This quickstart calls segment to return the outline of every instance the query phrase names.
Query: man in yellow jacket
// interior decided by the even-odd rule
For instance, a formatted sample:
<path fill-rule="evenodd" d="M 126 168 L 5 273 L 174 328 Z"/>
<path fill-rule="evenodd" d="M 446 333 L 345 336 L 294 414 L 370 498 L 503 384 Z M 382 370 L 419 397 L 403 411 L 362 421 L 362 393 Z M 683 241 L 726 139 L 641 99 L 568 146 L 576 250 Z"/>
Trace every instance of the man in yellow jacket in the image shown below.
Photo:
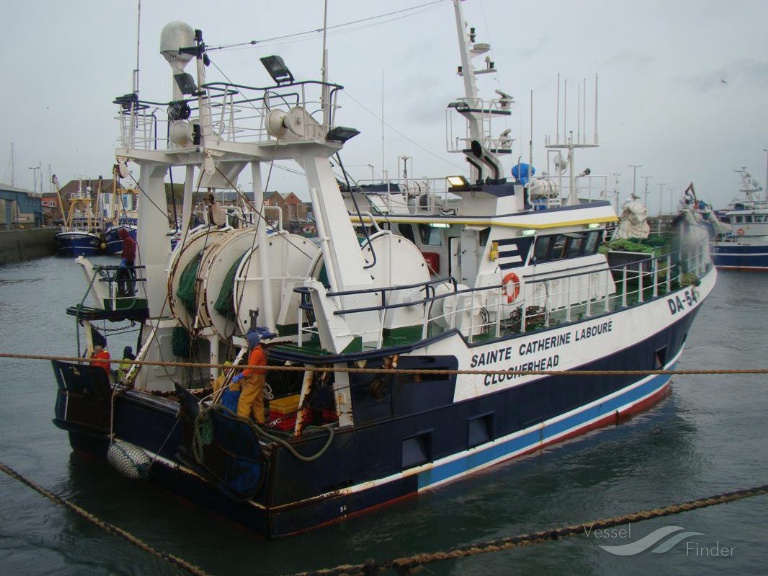
<path fill-rule="evenodd" d="M 247 368 L 240 374 L 234 377 L 232 383 L 240 382 L 241 392 L 237 407 L 238 416 L 246 418 L 251 416 L 259 423 L 263 424 L 265 420 L 264 399 L 264 391 L 266 370 L 257 368 Z M 266 366 L 267 362 L 266 354 L 260 343 L 260 337 L 258 332 L 249 332 L 247 338 L 249 349 L 248 366 Z"/>

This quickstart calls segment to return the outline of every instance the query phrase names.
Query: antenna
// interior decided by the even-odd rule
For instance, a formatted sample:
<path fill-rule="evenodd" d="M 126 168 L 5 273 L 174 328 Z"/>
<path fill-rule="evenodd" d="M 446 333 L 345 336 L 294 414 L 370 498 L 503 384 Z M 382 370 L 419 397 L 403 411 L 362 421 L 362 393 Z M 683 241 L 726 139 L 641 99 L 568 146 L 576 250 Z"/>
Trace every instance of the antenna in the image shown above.
<path fill-rule="evenodd" d="M 137 31 L 136 54 L 136 67 L 133 72 L 133 93 L 138 95 L 139 91 L 140 46 L 140 39 L 141 31 L 140 33 L 141 23 L 141 0 L 138 0 L 137 15 Z"/>
<path fill-rule="evenodd" d="M 586 125 L 586 81 L 584 81 L 583 98 L 581 85 L 578 86 L 577 107 L 576 111 L 577 119 L 577 131 L 575 141 L 573 137 L 573 131 L 568 131 L 567 118 L 568 105 L 567 100 L 567 80 L 563 80 L 563 104 L 561 109 L 560 104 L 560 75 L 558 72 L 556 135 L 554 141 L 548 135 L 545 139 L 545 147 L 552 150 L 558 150 L 558 155 L 554 161 L 555 167 L 562 177 L 565 171 L 566 167 L 570 167 L 569 178 L 569 194 L 565 205 L 577 205 L 579 201 L 576 185 L 576 178 L 588 175 L 592 172 L 584 168 L 577 177 L 575 170 L 575 149 L 597 147 L 597 75 L 595 75 L 595 126 L 592 142 L 588 142 Z M 567 150 L 567 159 L 563 161 L 560 150 Z M 560 118 L 561 110 L 563 118 L 562 127 L 562 137 L 560 130 Z M 582 136 L 582 119 L 584 132 Z"/>
<path fill-rule="evenodd" d="M 330 103 L 330 98 L 328 86 L 328 54 L 326 45 L 327 41 L 327 29 L 328 1 L 325 0 L 324 5 L 323 35 L 322 46 L 322 79 L 323 84 L 322 91 L 322 100 L 323 122 L 329 130 L 331 126 Z"/>

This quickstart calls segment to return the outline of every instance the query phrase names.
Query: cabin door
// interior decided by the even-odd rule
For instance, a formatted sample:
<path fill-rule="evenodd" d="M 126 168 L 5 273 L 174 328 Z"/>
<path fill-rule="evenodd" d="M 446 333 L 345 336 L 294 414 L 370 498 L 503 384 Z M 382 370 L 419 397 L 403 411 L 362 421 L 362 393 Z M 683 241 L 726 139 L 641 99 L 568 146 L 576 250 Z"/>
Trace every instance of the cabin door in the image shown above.
<path fill-rule="evenodd" d="M 473 229 L 463 229 L 460 237 L 450 237 L 450 243 L 451 267 L 450 274 L 453 275 L 457 282 L 473 287 L 477 278 L 479 244 L 478 231 Z"/>

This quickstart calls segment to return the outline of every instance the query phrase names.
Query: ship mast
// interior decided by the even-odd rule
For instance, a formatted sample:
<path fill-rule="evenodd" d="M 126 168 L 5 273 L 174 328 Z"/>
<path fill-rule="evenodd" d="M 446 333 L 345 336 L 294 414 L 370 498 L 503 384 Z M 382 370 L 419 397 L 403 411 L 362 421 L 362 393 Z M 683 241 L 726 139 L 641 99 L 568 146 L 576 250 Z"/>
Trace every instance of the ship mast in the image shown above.
<path fill-rule="evenodd" d="M 464 99 L 471 109 L 477 108 L 478 104 L 477 87 L 475 79 L 475 72 L 471 61 L 470 50 L 467 40 L 467 35 L 465 31 L 466 24 L 463 17 L 463 13 L 461 5 L 461 0 L 453 0 L 454 5 L 461 60 L 461 67 L 458 74 L 463 77 L 465 93 Z M 479 114 L 473 111 L 464 115 L 467 119 L 470 139 L 477 140 L 481 138 L 481 127 Z M 474 43 L 475 36 L 474 28 L 470 28 L 469 39 L 471 43 Z"/>
<path fill-rule="evenodd" d="M 490 122 L 494 115 L 510 115 L 509 105 L 513 102 L 513 98 L 497 90 L 502 99 L 486 103 L 479 97 L 475 77 L 480 74 L 496 73 L 494 63 L 489 56 L 485 57 L 485 68 L 475 69 L 471 59 L 490 51 L 490 45 L 486 43 L 475 43 L 476 35 L 474 27 L 467 32 L 460 0 L 453 0 L 455 13 L 461 60 L 461 64 L 457 72 L 464 80 L 464 97 L 449 105 L 465 118 L 467 125 L 467 133 L 465 146 L 462 151 L 470 165 L 470 178 L 473 184 L 488 180 L 499 183 L 504 181 L 502 168 L 496 153 L 509 153 L 506 145 L 501 146 L 501 139 L 492 139 Z"/>

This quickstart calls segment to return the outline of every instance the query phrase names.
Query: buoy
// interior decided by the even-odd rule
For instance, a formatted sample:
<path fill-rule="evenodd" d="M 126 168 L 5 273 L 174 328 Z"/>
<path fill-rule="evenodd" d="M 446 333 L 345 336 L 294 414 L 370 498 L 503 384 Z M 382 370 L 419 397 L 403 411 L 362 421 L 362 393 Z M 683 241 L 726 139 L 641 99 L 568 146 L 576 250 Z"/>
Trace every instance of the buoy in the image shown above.
<path fill-rule="evenodd" d="M 109 447 L 107 453 L 107 461 L 119 472 L 130 479 L 148 478 L 148 473 L 151 460 L 144 450 L 130 443 L 120 440 L 115 440 Z"/>
<path fill-rule="evenodd" d="M 743 228 L 739 228 L 737 231 L 737 233 L 739 236 L 743 236 L 745 233 L 744 229 Z"/>
<path fill-rule="evenodd" d="M 520 282 L 518 277 L 514 272 L 510 272 L 503 278 L 502 285 L 502 292 L 506 297 L 507 303 L 513 303 L 519 295 L 520 291 Z"/>

